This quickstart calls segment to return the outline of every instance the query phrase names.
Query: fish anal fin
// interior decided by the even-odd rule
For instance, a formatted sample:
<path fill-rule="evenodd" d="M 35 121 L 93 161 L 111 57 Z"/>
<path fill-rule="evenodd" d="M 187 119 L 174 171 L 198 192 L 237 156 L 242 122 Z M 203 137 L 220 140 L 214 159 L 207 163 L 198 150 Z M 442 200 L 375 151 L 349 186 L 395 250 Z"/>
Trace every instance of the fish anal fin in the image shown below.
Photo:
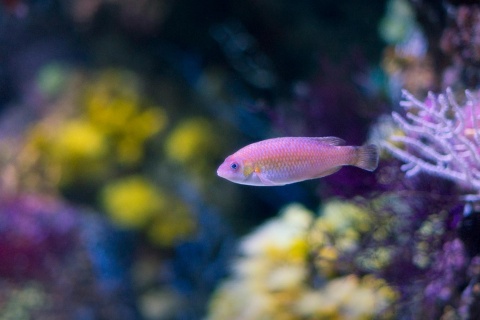
<path fill-rule="evenodd" d="M 328 137 L 315 137 L 309 138 L 319 143 L 334 146 L 339 146 L 344 145 L 346 144 L 345 140 L 342 139 L 337 137 L 330 136 Z"/>
<path fill-rule="evenodd" d="M 334 167 L 326 171 L 323 171 L 317 175 L 312 177 L 312 179 L 321 178 L 332 174 L 338 171 L 343 167 L 341 166 L 336 166 L 338 167 Z"/>

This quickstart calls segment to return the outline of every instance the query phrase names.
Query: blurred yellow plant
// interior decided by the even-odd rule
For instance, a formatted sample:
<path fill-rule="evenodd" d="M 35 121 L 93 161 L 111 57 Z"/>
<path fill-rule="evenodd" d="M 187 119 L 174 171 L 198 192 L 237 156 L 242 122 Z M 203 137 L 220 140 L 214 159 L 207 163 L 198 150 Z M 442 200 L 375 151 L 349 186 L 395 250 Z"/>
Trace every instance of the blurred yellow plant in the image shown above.
<path fill-rule="evenodd" d="M 186 239 L 192 235 L 196 228 L 196 223 L 189 208 L 183 203 L 173 198 L 171 198 L 168 204 L 168 208 L 161 214 L 156 216 L 148 227 L 147 231 L 147 235 L 152 244 L 163 247 L 173 245 L 179 240 Z"/>
<path fill-rule="evenodd" d="M 165 150 L 167 157 L 171 160 L 188 167 L 192 172 L 199 173 L 211 172 L 212 160 L 219 156 L 221 142 L 220 133 L 215 130 L 215 124 L 206 118 L 197 117 L 187 119 L 181 122 L 174 128 L 167 138 L 165 144 Z"/>
<path fill-rule="evenodd" d="M 124 227 L 135 228 L 145 227 L 151 221 L 154 216 L 159 214 L 166 209 L 168 200 L 161 191 L 150 182 L 141 176 L 132 176 L 107 184 L 104 188 L 101 195 L 102 203 L 108 215 L 111 217 L 112 221 Z"/>
<path fill-rule="evenodd" d="M 120 69 L 105 69 L 90 73 L 54 66 L 39 75 L 40 82 L 46 86 L 41 88 L 48 97 L 48 103 L 43 114 L 16 136 L 3 138 L 0 142 L 0 149 L 5 150 L 0 158 L 0 168 L 3 177 L 1 187 L 9 191 L 23 190 L 62 193 L 69 197 L 92 204 L 97 198 L 110 219 L 119 226 L 139 230 L 155 245 L 168 246 L 179 240 L 189 236 L 195 229 L 195 221 L 187 205 L 140 175 L 127 176 L 133 172 L 142 171 L 147 150 L 147 142 L 155 138 L 166 127 L 168 120 L 167 112 L 146 96 L 142 79 L 134 73 Z M 211 123 L 204 119 L 183 123 L 181 142 L 177 147 L 183 157 L 207 158 L 217 146 Z"/>
<path fill-rule="evenodd" d="M 102 157 L 106 152 L 107 145 L 104 137 L 99 130 L 88 122 L 82 119 L 74 119 L 76 120 L 67 121 L 60 126 L 56 135 L 51 142 L 53 146 L 51 150 L 56 153 L 53 156 L 63 160 L 73 160 L 77 159 L 81 161 L 85 159 L 97 159 Z"/>
<path fill-rule="evenodd" d="M 151 106 L 142 98 L 138 80 L 134 74 L 124 71 L 108 70 L 98 76 L 96 80 L 85 87 L 83 101 L 87 119 L 111 140 L 113 156 L 122 164 L 135 164 L 142 160 L 144 142 L 164 128 L 167 122 L 167 116 L 162 108 Z"/>
<path fill-rule="evenodd" d="M 144 158 L 146 141 L 166 127 L 167 119 L 165 111 L 149 102 L 143 96 L 141 83 L 134 73 L 122 70 L 108 69 L 92 75 L 85 75 L 78 73 L 71 73 L 70 85 L 64 85 L 64 91 L 51 106 L 50 112 L 26 129 L 24 148 L 19 151 L 18 162 L 14 164 L 22 168 L 18 169 L 33 176 L 43 171 L 43 176 L 34 179 L 48 186 L 64 187 L 78 184 L 102 184 L 105 179 L 114 175 L 116 170 L 140 165 Z"/>
<path fill-rule="evenodd" d="M 105 186 L 101 195 L 101 202 L 105 210 L 113 222 L 124 228 L 137 229 L 145 230 L 147 236 L 153 244 L 161 246 L 167 246 L 172 245 L 176 241 L 187 237 L 192 234 L 195 229 L 195 222 L 189 208 L 175 197 L 168 194 L 159 188 L 142 176 L 131 176 L 111 183 Z"/>
<path fill-rule="evenodd" d="M 73 119 L 60 122 L 53 127 L 51 121 L 40 122 L 32 126 L 26 136 L 26 143 L 20 154 L 18 165 L 29 166 L 35 164 L 31 161 L 36 161 L 36 166 L 45 167 L 36 169 L 38 170 L 48 172 L 46 184 L 58 184 L 63 185 L 71 183 L 76 179 L 82 180 L 88 177 L 102 178 L 102 174 L 105 170 L 105 163 L 108 150 L 107 142 L 105 138 L 99 130 L 83 119 Z M 21 169 L 28 170 L 26 167 Z"/>

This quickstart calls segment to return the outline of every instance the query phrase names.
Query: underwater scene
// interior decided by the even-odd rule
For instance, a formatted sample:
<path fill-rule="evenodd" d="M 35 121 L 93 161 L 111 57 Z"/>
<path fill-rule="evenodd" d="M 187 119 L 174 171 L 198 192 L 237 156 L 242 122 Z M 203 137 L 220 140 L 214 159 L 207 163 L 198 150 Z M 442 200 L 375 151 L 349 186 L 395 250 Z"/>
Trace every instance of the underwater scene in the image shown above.
<path fill-rule="evenodd" d="M 480 2 L 473 0 L 380 0 L 376 1 L 288 0 L 0 0 L 0 320 L 124 320 L 253 320 L 480 319 Z"/>

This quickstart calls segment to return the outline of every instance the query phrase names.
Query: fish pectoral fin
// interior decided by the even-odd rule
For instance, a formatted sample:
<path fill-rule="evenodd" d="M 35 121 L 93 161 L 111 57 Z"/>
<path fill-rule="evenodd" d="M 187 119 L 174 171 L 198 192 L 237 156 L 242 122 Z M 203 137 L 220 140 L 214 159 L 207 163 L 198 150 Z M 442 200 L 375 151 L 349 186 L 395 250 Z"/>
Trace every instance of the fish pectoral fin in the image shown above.
<path fill-rule="evenodd" d="M 257 176 L 262 183 L 266 186 L 279 186 L 284 184 L 279 184 L 272 181 L 265 177 L 264 175 L 260 174 L 257 173 Z"/>
<path fill-rule="evenodd" d="M 330 169 L 326 171 L 323 171 L 317 175 L 312 177 L 312 179 L 321 178 L 332 174 L 338 171 L 342 168 L 342 166 L 338 166 Z"/>

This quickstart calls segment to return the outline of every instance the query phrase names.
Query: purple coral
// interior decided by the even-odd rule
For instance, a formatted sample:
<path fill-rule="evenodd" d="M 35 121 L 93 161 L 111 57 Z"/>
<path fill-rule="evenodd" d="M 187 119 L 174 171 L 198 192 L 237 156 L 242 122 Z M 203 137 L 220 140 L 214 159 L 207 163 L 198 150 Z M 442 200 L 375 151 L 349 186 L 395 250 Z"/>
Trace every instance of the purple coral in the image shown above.
<path fill-rule="evenodd" d="M 71 248 L 77 246 L 77 239 L 75 233 L 76 219 L 73 210 L 50 198 L 34 196 L 16 196 L 14 197 L 0 199 L 0 276 L 7 277 L 22 277 L 49 278 L 53 277 L 53 267 L 59 264 Z"/>
<path fill-rule="evenodd" d="M 431 315 L 429 318 L 436 319 L 441 317 L 447 306 L 458 306 L 458 298 L 461 294 L 461 288 L 466 280 L 466 269 L 468 265 L 468 259 L 462 243 L 459 239 L 455 239 L 444 243 L 443 248 L 438 254 L 431 268 L 427 274 L 427 284 L 424 291 L 426 306 L 430 305 L 432 308 L 424 310 Z"/>
<path fill-rule="evenodd" d="M 445 243 L 442 250 L 438 255 L 430 273 L 431 280 L 425 289 L 425 297 L 432 302 L 445 301 L 449 301 L 452 297 L 458 285 L 465 281 L 463 278 L 465 273 L 468 260 L 462 243 L 458 238 Z"/>
<path fill-rule="evenodd" d="M 422 171 L 430 174 L 448 179 L 455 182 L 464 187 L 476 190 L 480 190 L 480 137 L 478 120 L 480 113 L 480 107 L 474 94 L 466 90 L 466 103 L 461 107 L 457 102 L 452 91 L 448 88 L 445 94 L 435 95 L 430 92 L 426 101 L 422 102 L 406 91 L 402 91 L 405 99 L 401 104 L 407 111 L 405 117 L 393 112 L 393 118 L 403 131 L 404 135 L 396 135 L 391 138 L 392 142 L 386 142 L 382 145 L 395 156 L 406 163 L 402 166 L 402 170 L 406 172 L 407 176 L 412 176 Z M 394 142 L 403 144 L 405 148 L 400 148 Z"/>
<path fill-rule="evenodd" d="M 468 269 L 468 275 L 470 279 L 468 285 L 463 292 L 461 298 L 461 305 L 459 309 L 459 312 L 463 320 L 464 319 L 480 319 L 480 256 L 475 256 L 470 262 Z"/>
<path fill-rule="evenodd" d="M 103 220 L 93 215 L 89 219 L 87 214 L 52 197 L 37 195 L 23 195 L 5 196 L 0 197 L 0 283 L 7 282 L 9 286 L 2 286 L 0 293 L 0 310 L 6 298 L 12 296 L 12 290 L 18 290 L 26 283 L 34 283 L 47 298 L 49 303 L 38 307 L 29 318 L 46 319 L 100 318 L 105 319 L 138 319 L 129 286 L 130 280 L 121 259 L 133 260 L 124 251 L 133 252 L 124 242 L 120 242 L 111 227 L 104 227 Z M 115 256 L 117 250 L 124 250 L 121 257 Z M 96 242 L 100 238 L 102 242 Z"/>

